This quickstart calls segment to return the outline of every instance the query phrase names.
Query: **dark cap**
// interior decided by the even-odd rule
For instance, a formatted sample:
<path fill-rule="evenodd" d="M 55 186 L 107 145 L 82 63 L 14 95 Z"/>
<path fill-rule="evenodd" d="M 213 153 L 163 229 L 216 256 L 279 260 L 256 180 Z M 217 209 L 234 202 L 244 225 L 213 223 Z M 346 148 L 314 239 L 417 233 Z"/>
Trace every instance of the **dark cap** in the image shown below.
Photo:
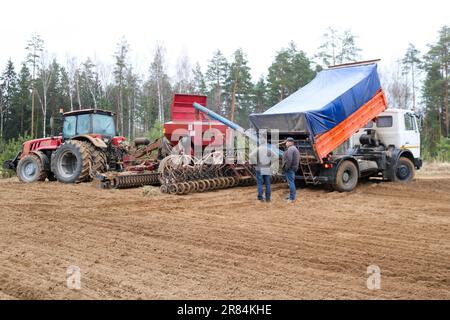
<path fill-rule="evenodd" d="M 286 140 L 287 143 L 287 141 L 294 142 L 294 139 L 292 137 L 288 137 Z"/>

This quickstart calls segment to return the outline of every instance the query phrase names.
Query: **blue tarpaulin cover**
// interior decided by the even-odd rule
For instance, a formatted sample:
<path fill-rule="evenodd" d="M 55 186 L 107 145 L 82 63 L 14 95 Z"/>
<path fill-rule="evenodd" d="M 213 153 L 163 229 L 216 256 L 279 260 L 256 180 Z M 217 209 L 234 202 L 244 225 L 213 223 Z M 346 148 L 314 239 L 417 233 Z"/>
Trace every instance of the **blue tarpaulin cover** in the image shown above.
<path fill-rule="evenodd" d="M 331 129 L 341 122 L 371 99 L 381 87 L 376 64 L 362 65 L 323 70 L 309 83 L 288 97 L 261 114 L 250 114 L 250 122 L 253 127 L 259 130 L 264 129 L 277 129 L 283 132 L 299 132 L 312 133 L 313 137 Z"/>

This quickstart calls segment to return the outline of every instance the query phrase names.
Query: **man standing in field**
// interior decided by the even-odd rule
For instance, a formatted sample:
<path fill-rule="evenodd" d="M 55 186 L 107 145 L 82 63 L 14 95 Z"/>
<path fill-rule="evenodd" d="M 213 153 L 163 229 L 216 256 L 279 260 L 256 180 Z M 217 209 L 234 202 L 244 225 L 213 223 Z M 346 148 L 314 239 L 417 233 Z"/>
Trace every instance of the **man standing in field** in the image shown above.
<path fill-rule="evenodd" d="M 277 155 L 268 145 L 265 137 L 260 137 L 257 148 L 249 155 L 251 163 L 256 164 L 256 175 L 258 195 L 257 197 L 260 202 L 264 202 L 263 193 L 263 182 L 265 185 L 265 201 L 270 203 L 271 199 L 271 186 L 270 182 L 273 171 L 272 166 L 278 159 Z"/>
<path fill-rule="evenodd" d="M 296 199 L 295 175 L 298 169 L 299 165 L 300 158 L 300 154 L 297 148 L 294 144 L 294 140 L 291 136 L 286 139 L 286 146 L 287 148 L 283 155 L 283 164 L 282 168 L 285 173 L 289 188 L 290 192 L 288 199 L 287 197 L 287 202 L 290 203 L 294 202 Z"/>

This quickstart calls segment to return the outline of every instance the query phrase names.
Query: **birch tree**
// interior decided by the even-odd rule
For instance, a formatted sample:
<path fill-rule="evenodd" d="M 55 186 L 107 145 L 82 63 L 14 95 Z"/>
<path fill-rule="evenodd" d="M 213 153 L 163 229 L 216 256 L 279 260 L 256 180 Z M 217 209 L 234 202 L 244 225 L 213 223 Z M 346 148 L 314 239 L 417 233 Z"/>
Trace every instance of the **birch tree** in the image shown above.
<path fill-rule="evenodd" d="M 50 64 L 48 57 L 48 53 L 46 51 L 40 58 L 40 63 L 38 72 L 39 74 L 40 89 L 42 89 L 42 98 L 38 90 L 38 96 L 41 107 L 43 118 L 42 122 L 43 126 L 43 136 L 46 136 L 47 105 L 48 95 L 48 90 L 52 77 L 53 69 Z"/>
<path fill-rule="evenodd" d="M 327 66 L 340 64 L 357 61 L 360 57 L 361 49 L 356 44 L 356 36 L 353 35 L 350 29 L 342 31 L 329 27 L 323 35 L 323 44 L 318 48 L 318 52 L 315 57 L 318 58 Z"/>
<path fill-rule="evenodd" d="M 35 84 L 36 77 L 36 73 L 40 56 L 44 49 L 44 42 L 39 34 L 34 33 L 31 38 L 27 43 L 26 50 L 28 51 L 26 60 L 29 65 L 31 65 L 32 75 L 32 96 L 31 119 L 31 137 L 34 137 L 34 122 L 35 102 L 36 82 Z"/>
<path fill-rule="evenodd" d="M 164 58 L 165 50 L 162 44 L 157 44 L 154 55 L 153 61 L 151 65 L 150 72 L 152 81 L 156 84 L 157 95 L 158 107 L 158 119 L 161 124 L 165 122 L 164 97 L 163 83 L 166 77 L 166 70 Z"/>
<path fill-rule="evenodd" d="M 73 101 L 74 99 L 73 95 L 76 90 L 75 86 L 76 76 L 76 72 L 77 68 L 76 59 L 73 57 L 66 57 L 67 82 L 67 87 L 66 89 L 69 97 L 70 103 L 70 111 L 74 111 L 74 105 Z"/>
<path fill-rule="evenodd" d="M 192 68 L 190 63 L 189 58 L 185 52 L 177 59 L 176 72 L 176 81 L 175 88 L 178 93 L 192 93 L 193 89 Z"/>
<path fill-rule="evenodd" d="M 116 111 L 117 121 L 116 125 L 116 129 L 121 131 L 122 133 L 124 128 L 123 115 L 123 90 L 124 82 L 126 74 L 127 62 L 127 55 L 129 50 L 129 46 L 127 40 L 123 37 L 117 45 L 117 49 L 114 56 L 115 58 L 115 67 L 114 72 L 118 95 L 117 98 Z"/>

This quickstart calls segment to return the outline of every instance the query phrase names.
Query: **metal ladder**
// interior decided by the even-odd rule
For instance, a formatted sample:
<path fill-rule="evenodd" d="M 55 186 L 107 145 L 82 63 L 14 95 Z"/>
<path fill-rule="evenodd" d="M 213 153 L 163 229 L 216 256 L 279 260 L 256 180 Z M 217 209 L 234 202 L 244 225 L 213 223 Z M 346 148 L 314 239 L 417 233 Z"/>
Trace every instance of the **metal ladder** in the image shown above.
<path fill-rule="evenodd" d="M 308 149 L 303 146 L 298 146 L 298 148 L 300 155 L 299 164 L 306 184 L 311 184 L 315 185 L 319 183 L 318 179 L 313 174 L 311 169 L 310 164 L 315 162 L 315 160 L 315 158 L 308 153 Z M 311 158 L 313 158 L 314 160 L 310 162 Z"/>

